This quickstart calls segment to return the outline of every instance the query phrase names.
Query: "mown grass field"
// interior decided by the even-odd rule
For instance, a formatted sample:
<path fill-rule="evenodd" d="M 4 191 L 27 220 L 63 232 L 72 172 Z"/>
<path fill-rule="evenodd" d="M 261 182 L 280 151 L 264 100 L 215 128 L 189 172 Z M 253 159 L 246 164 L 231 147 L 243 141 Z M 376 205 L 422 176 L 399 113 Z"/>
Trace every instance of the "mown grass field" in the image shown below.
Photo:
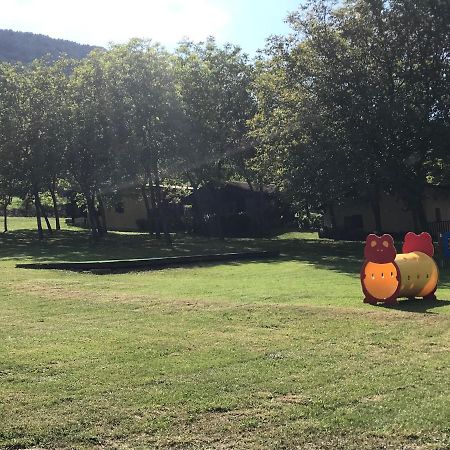
<path fill-rule="evenodd" d="M 273 239 L 223 241 L 177 237 L 173 250 L 143 235 L 113 233 L 94 249 L 88 246 L 85 232 L 67 228 L 40 245 L 36 240 L 31 219 L 11 219 L 12 232 L 0 236 L 0 448 L 24 448 L 217 449 L 450 449 L 450 272 L 442 273 L 437 302 L 403 301 L 397 309 L 363 305 L 358 275 L 363 251 L 363 244 L 320 240 L 313 234 L 289 233 Z M 139 257 L 244 249 L 280 248 L 283 257 L 270 261 L 227 263 L 144 272 L 102 275 L 56 271 L 34 271 L 15 268 L 16 262 Z"/>

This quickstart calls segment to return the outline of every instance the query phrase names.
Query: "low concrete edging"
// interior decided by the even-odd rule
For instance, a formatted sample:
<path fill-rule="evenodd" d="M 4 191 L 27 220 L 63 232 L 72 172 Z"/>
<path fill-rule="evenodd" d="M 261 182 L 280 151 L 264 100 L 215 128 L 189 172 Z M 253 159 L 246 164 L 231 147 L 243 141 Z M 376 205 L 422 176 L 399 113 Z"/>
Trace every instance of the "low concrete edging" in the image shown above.
<path fill-rule="evenodd" d="M 258 260 L 279 257 L 279 251 L 250 251 L 248 252 L 241 252 L 217 254 L 178 256 L 165 257 L 141 259 L 115 260 L 95 261 L 69 262 L 20 263 L 22 264 L 16 264 L 16 268 L 33 269 L 45 269 L 64 270 L 79 271 L 102 270 L 119 270 L 142 269 L 157 269 L 167 267 L 175 267 L 192 264 L 215 262 L 240 261 L 243 260 Z"/>

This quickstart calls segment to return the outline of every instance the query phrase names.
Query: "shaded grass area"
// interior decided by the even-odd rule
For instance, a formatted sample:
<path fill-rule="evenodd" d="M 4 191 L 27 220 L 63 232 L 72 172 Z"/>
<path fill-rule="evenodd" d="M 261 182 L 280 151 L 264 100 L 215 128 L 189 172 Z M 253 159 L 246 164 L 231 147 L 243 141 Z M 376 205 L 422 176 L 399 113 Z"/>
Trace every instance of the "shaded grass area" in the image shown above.
<path fill-rule="evenodd" d="M 450 449 L 450 282 L 448 273 L 443 273 L 438 302 L 402 301 L 396 309 L 363 305 L 358 278 L 363 246 L 359 243 L 321 241 L 313 234 L 289 233 L 274 239 L 216 241 L 178 236 L 173 250 L 143 235 L 115 233 L 96 248 L 88 247 L 86 232 L 67 229 L 43 244 L 37 243 L 27 221 L 18 220 L 14 232 L 0 237 L 0 448 L 61 448 L 292 449 Z M 100 276 L 67 272 L 18 270 L 13 267 L 18 260 L 52 260 L 86 258 L 146 257 L 216 250 L 264 249 L 278 247 L 284 255 L 280 260 L 201 265 L 196 267 Z"/>
<path fill-rule="evenodd" d="M 318 266 L 352 274 L 357 273 L 361 264 L 360 243 L 346 242 L 336 242 L 331 245 L 329 240 L 319 240 L 316 233 L 287 233 L 276 239 L 215 239 L 197 238 L 184 235 L 174 236 L 174 247 L 167 247 L 164 243 L 143 233 L 112 233 L 94 246 L 89 245 L 88 231 L 66 226 L 60 232 L 40 243 L 36 238 L 36 233 L 32 228 L 34 223 L 32 218 L 10 218 L 12 233 L 0 235 L 0 259 L 27 261 L 73 261 L 157 257 L 206 253 L 261 250 L 281 250 L 285 260 L 306 260 Z"/>

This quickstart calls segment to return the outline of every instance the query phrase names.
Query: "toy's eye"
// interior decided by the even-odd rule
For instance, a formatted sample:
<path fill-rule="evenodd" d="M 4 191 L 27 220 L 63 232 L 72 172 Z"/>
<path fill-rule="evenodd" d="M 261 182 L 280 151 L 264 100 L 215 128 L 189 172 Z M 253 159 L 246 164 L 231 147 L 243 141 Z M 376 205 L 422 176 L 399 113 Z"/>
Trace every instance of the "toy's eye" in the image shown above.
<path fill-rule="evenodd" d="M 372 240 L 370 244 L 370 245 L 372 248 L 376 246 L 377 244 L 378 243 L 374 240 Z"/>
<path fill-rule="evenodd" d="M 388 249 L 389 245 L 388 241 L 383 241 L 382 244 L 386 249 L 387 247 Z"/>

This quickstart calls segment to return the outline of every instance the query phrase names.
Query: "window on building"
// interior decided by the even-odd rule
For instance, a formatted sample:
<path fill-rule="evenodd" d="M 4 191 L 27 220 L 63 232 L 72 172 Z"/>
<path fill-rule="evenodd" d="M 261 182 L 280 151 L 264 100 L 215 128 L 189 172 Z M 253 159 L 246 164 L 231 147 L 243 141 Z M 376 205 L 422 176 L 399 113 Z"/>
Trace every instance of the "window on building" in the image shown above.
<path fill-rule="evenodd" d="M 344 226 L 345 228 L 354 229 L 358 228 L 359 229 L 363 229 L 363 217 L 360 213 L 359 215 L 345 216 L 344 219 Z"/>
<path fill-rule="evenodd" d="M 123 214 L 124 212 L 124 206 L 122 202 L 119 202 L 115 207 L 115 211 L 119 214 Z"/>

